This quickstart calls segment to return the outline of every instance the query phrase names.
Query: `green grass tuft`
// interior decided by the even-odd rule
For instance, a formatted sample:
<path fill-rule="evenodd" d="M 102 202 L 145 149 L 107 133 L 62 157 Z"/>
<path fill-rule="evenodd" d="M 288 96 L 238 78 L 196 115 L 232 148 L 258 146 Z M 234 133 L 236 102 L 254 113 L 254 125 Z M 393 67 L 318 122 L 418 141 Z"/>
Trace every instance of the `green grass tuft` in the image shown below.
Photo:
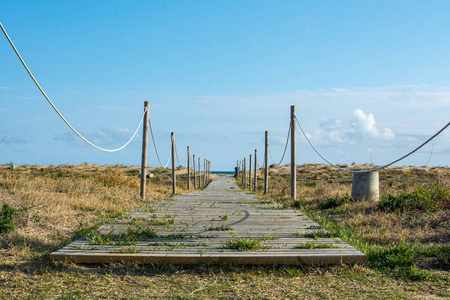
<path fill-rule="evenodd" d="M 235 237 L 233 238 L 228 240 L 223 244 L 223 248 L 226 249 L 233 249 L 239 251 L 250 251 L 255 250 L 268 249 L 269 247 L 262 244 L 261 241 L 264 239 L 248 238 L 241 238 Z"/>

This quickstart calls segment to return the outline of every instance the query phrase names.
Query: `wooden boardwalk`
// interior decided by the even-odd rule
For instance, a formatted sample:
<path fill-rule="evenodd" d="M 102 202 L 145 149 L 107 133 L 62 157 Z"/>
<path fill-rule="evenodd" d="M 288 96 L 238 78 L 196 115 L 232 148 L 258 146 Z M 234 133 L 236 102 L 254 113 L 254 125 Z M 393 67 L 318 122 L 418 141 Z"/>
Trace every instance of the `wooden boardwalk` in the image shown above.
<path fill-rule="evenodd" d="M 360 263 L 366 260 L 366 255 L 337 238 L 312 238 L 311 234 L 323 229 L 298 210 L 284 209 L 276 204 L 260 200 L 254 195 L 240 191 L 232 177 L 216 176 L 215 180 L 204 190 L 192 192 L 186 195 L 177 195 L 161 203 L 128 212 L 124 217 L 101 227 L 87 238 L 82 238 L 51 254 L 51 259 L 55 261 L 69 260 L 78 263 L 138 262 L 143 263 L 196 264 L 203 263 L 268 264 L 321 264 Z"/>

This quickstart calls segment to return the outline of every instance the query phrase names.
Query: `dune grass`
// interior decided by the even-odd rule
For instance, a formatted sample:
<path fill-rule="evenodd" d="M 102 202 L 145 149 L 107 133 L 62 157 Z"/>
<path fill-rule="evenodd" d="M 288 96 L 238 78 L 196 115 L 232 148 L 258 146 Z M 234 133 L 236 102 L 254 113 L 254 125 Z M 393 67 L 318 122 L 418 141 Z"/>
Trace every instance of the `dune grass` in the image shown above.
<path fill-rule="evenodd" d="M 429 211 L 397 209 L 398 204 L 381 207 L 377 204 L 350 202 L 346 194 L 350 192 L 351 178 L 321 165 L 299 166 L 299 193 L 294 202 L 289 199 L 289 175 L 280 168 L 271 168 L 271 192 L 264 201 L 276 201 L 286 206 L 300 208 L 316 220 L 334 236 L 339 236 L 369 254 L 369 263 L 362 265 L 311 266 L 244 266 L 203 264 L 195 266 L 120 264 L 96 265 L 78 265 L 70 263 L 50 263 L 48 254 L 82 236 L 122 243 L 121 253 L 136 253 L 133 243 L 140 233 L 128 233 L 122 237 L 95 236 L 96 228 L 112 218 L 119 218 L 129 209 L 151 210 L 151 204 L 166 199 L 171 193 L 170 170 L 159 169 L 151 170 L 155 177 L 148 179 L 146 200 L 139 199 L 138 167 L 87 165 L 75 166 L 18 166 L 15 171 L 0 165 L 0 207 L 7 204 L 5 224 L 11 224 L 8 230 L 0 232 L 0 299 L 136 299 L 147 298 L 170 299 L 395 299 L 437 299 L 450 297 L 449 271 L 443 262 L 448 261 L 448 209 L 441 208 Z M 380 175 L 383 194 L 394 196 L 411 194 L 420 186 L 437 182 L 448 188 L 449 168 L 410 168 L 390 169 Z M 185 175 L 180 174 L 178 192 L 185 193 Z M 324 232 L 318 227 L 314 234 L 321 236 Z"/>

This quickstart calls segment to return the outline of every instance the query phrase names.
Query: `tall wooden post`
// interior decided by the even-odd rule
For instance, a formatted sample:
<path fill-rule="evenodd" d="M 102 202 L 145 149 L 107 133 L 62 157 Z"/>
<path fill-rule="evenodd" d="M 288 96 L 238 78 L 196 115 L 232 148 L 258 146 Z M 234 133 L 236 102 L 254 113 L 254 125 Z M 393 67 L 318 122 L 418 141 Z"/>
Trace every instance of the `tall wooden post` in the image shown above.
<path fill-rule="evenodd" d="M 175 161 L 176 157 L 175 142 L 175 136 L 174 132 L 171 132 L 172 148 L 172 172 L 173 190 L 173 194 L 176 194 L 176 170 Z"/>
<path fill-rule="evenodd" d="M 244 171 L 245 173 L 244 166 L 244 161 L 241 161 L 241 183 L 243 186 L 244 182 Z"/>
<path fill-rule="evenodd" d="M 194 175 L 193 173 L 194 181 L 194 190 L 198 189 L 197 188 L 197 184 L 196 169 L 196 162 L 195 155 L 193 155 L 193 165 Z"/>
<path fill-rule="evenodd" d="M 249 189 L 251 192 L 252 188 L 252 155 L 249 155 Z"/>
<path fill-rule="evenodd" d="M 237 160 L 236 172 L 235 177 L 238 178 L 239 178 L 239 160 Z"/>
<path fill-rule="evenodd" d="M 207 165 L 207 161 L 208 160 L 204 159 L 204 164 L 203 171 L 204 169 L 203 176 L 203 187 L 207 186 L 206 185 L 206 177 Z"/>
<path fill-rule="evenodd" d="M 268 161 L 269 139 L 269 132 L 267 131 L 265 131 L 265 149 L 264 164 L 265 168 L 264 175 L 264 194 L 267 194 L 268 190 Z"/>
<path fill-rule="evenodd" d="M 255 149 L 255 155 L 254 172 L 254 190 L 256 193 L 257 187 L 257 149 Z"/>
<path fill-rule="evenodd" d="M 296 125 L 295 121 L 296 115 L 296 110 L 295 106 L 291 106 L 291 118 L 290 122 L 291 130 L 291 199 L 294 200 L 296 199 L 296 182 L 297 184 L 296 175 L 297 175 L 296 168 L 297 163 L 296 160 Z"/>
<path fill-rule="evenodd" d="M 247 180 L 247 169 L 246 158 L 244 158 L 243 163 L 243 179 L 244 183 L 243 181 L 244 188 L 246 188 Z"/>
<path fill-rule="evenodd" d="M 187 189 L 190 190 L 190 148 L 191 147 L 187 146 Z"/>
<path fill-rule="evenodd" d="M 149 113 L 149 102 L 145 100 L 144 105 L 145 113 L 144 117 L 143 136 L 142 153 L 141 168 L 140 189 L 140 197 L 145 200 L 146 184 L 146 173 L 147 159 L 148 139 L 148 135 Z"/>
<path fill-rule="evenodd" d="M 200 190 L 201 186 L 201 160 L 202 159 L 198 158 L 198 187 Z"/>

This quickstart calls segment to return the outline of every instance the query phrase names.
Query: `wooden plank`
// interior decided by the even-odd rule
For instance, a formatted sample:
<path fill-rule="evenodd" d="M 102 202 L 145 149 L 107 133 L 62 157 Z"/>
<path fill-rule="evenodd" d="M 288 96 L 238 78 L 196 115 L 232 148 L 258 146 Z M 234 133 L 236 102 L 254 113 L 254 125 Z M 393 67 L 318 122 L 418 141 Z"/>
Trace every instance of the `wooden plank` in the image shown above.
<path fill-rule="evenodd" d="M 82 238 L 51 254 L 50 258 L 55 261 L 70 260 L 77 263 L 89 263 L 126 262 L 188 264 L 206 263 L 261 264 L 314 264 L 359 263 L 364 262 L 367 256 L 338 238 L 322 238 L 314 239 L 301 236 L 307 233 L 312 233 L 320 227 L 301 212 L 290 209 L 283 209 L 278 205 L 258 200 L 254 195 L 239 191 L 231 177 L 219 177 L 204 190 L 193 192 L 187 195 L 177 195 L 162 203 L 129 211 L 123 218 L 100 227 L 99 233 L 125 234 L 137 226 L 152 228 L 157 232 L 157 236 L 151 239 L 136 241 L 133 245 L 125 246 L 112 242 L 108 245 L 91 245 L 86 239 Z M 263 245 L 263 249 L 243 252 L 232 249 L 226 249 L 225 244 L 232 238 L 256 239 Z M 300 249 L 296 248 L 304 243 L 325 244 L 332 248 Z M 228 227 L 233 230 L 220 230 Z"/>

